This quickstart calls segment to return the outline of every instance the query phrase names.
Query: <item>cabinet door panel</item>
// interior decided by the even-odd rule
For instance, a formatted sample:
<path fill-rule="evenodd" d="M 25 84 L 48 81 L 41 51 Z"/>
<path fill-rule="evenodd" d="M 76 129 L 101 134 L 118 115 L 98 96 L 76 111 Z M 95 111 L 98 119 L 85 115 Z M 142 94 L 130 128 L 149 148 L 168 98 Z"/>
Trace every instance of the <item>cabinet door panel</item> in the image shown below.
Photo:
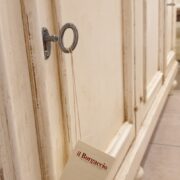
<path fill-rule="evenodd" d="M 126 34 L 132 34 L 128 38 L 133 34 L 130 30 L 133 26 L 132 8 L 129 9 L 131 2 L 130 0 L 125 0 L 123 4 L 126 5 L 126 10 L 122 6 L 121 1 L 115 0 L 111 2 L 107 0 L 93 1 L 54 0 L 53 3 L 51 1 L 23 0 L 22 3 L 26 36 L 29 67 L 30 71 L 34 101 L 34 107 L 36 115 L 39 149 L 41 157 L 41 162 L 43 178 L 48 180 L 50 179 L 54 180 L 59 178 L 70 151 L 80 139 L 85 142 L 113 156 L 118 156 L 118 168 L 134 137 L 134 124 L 129 122 L 125 117 L 125 110 L 127 110 L 127 106 L 125 106 L 124 81 L 125 78 L 123 64 L 123 42 L 125 37 L 122 35 L 124 27 L 130 31 Z M 74 23 L 79 31 L 79 42 L 73 54 L 73 59 L 77 94 L 74 94 L 72 67 L 70 54 L 65 54 L 60 50 L 59 46 L 52 42 L 52 49 L 50 58 L 45 62 L 44 57 L 43 47 L 41 31 L 44 26 L 49 29 L 50 34 L 57 34 L 62 25 L 69 22 Z M 64 37 L 64 42 L 67 46 L 71 43 L 72 37 L 72 31 L 66 31 Z M 124 26 L 122 12 L 126 12 L 127 9 L 131 13 L 123 15 L 129 20 L 130 25 Z M 133 77 L 129 77 L 127 82 L 131 84 Z M 128 97 L 128 102 L 132 101 L 131 93 Z M 133 64 L 133 58 L 129 58 L 129 63 Z M 74 100 L 75 95 L 77 95 L 77 104 Z M 127 54 L 129 54 L 126 47 Z M 133 92 L 132 88 L 129 89 Z"/>
<path fill-rule="evenodd" d="M 163 75 L 162 70 L 162 59 L 160 53 L 160 49 L 162 49 L 162 44 L 160 43 L 162 39 L 160 35 L 161 26 L 160 17 L 161 13 L 160 4 L 160 0 L 139 0 L 135 2 L 135 10 L 136 14 L 135 23 L 135 28 L 136 36 L 135 40 L 141 50 L 141 51 L 137 48 L 135 48 L 136 52 L 136 106 L 138 107 L 137 116 L 137 129 L 139 129 L 142 123 L 145 116 L 162 84 L 162 79 Z M 137 32 L 141 31 L 141 33 Z M 143 24 L 143 26 L 140 25 Z"/>
<path fill-rule="evenodd" d="M 72 22 L 76 25 L 79 32 L 79 42 L 77 47 L 73 53 L 73 57 L 75 72 L 78 102 L 78 109 L 80 117 L 80 122 L 76 122 L 75 112 L 75 108 L 77 112 L 77 107 L 74 108 L 73 97 L 73 86 L 71 68 L 72 68 L 71 57 L 69 54 L 64 55 L 65 66 L 67 74 L 66 75 L 68 89 L 67 93 L 69 106 L 71 133 L 73 146 L 75 145 L 78 139 L 80 139 L 93 146 L 101 150 L 105 151 L 112 142 L 114 138 L 126 122 L 125 119 L 124 108 L 125 110 L 124 101 L 124 85 L 123 58 L 122 45 L 123 39 L 122 32 L 122 1 L 116 0 L 110 1 L 106 0 L 95 1 L 97 0 L 85 1 L 80 0 L 76 1 L 70 0 L 61 0 L 60 7 L 61 5 L 61 23 L 64 24 L 68 22 Z M 66 43 L 70 42 L 70 35 L 66 34 Z M 79 11 L 79 6 L 84 7 Z"/>
<path fill-rule="evenodd" d="M 66 135 L 64 126 L 63 117 L 61 98 L 60 78 L 59 71 L 59 63 L 57 58 L 56 53 L 55 43 L 52 43 L 51 54 L 48 60 L 45 60 L 44 55 L 42 37 L 42 28 L 44 27 L 48 28 L 50 34 L 56 34 L 54 22 L 53 10 L 53 6 L 52 1 L 36 0 L 22 0 L 21 2 L 24 25 L 24 29 L 26 41 L 26 47 L 28 55 L 29 75 L 30 73 L 31 86 L 33 98 L 34 111 L 36 122 L 37 136 L 42 174 L 42 180 L 56 180 L 60 179 L 60 177 L 66 161 L 67 161 L 67 153 L 66 144 L 68 144 L 68 139 Z"/>
<path fill-rule="evenodd" d="M 82 140 L 101 149 L 105 149 L 122 124 L 124 120 L 123 88 L 122 52 L 122 47 L 121 43 L 122 39 L 122 31 L 121 20 L 120 1 L 116 0 L 112 2 L 106 1 L 87 1 L 89 2 L 81 1 L 76 2 L 69 0 L 62 0 L 62 22 L 65 23 L 69 21 L 74 22 L 78 28 L 80 37 L 78 46 L 73 54 L 74 58 L 75 71 L 77 87 L 77 93 L 79 106 L 80 120 L 80 125 L 79 130 L 81 134 Z M 70 80 L 72 75 L 71 72 L 70 55 L 66 55 L 65 60 L 67 63 L 67 67 L 69 78 Z M 72 82 L 69 82 L 69 94 L 73 96 Z M 74 113 L 74 109 L 71 105 L 71 113 L 73 116 L 73 120 L 75 120 Z M 84 7 L 81 11 L 78 10 L 80 4 Z M 73 99 L 69 104 L 73 105 Z M 107 21 L 109 24 L 107 27 Z"/>
<path fill-rule="evenodd" d="M 146 74 L 144 74 L 146 77 L 146 83 L 145 81 L 147 91 L 146 96 L 147 96 L 146 99 L 148 99 L 148 94 L 151 89 L 152 86 L 155 85 L 156 81 L 156 78 L 158 78 L 160 72 L 159 69 L 159 26 L 159 1 L 155 0 L 148 0 L 146 5 L 146 65 L 145 70 L 146 68 Z"/>
<path fill-rule="evenodd" d="M 167 55 L 172 49 L 172 29 L 173 31 L 172 24 L 172 20 L 173 10 L 172 6 L 167 5 L 173 2 L 172 0 L 166 0 L 165 3 L 165 7 L 166 11 L 165 12 L 166 20 L 165 20 L 166 22 L 165 27 L 166 31 L 165 36 L 166 34 L 166 40 L 165 49 Z"/>
<path fill-rule="evenodd" d="M 175 59 L 175 45 L 176 23 L 176 12 L 175 1 L 173 0 L 166 0 L 165 3 L 165 60 L 164 64 L 165 74 L 166 75 L 168 74 L 169 70 Z"/>
<path fill-rule="evenodd" d="M 3 179 L 8 180 L 16 179 L 19 180 L 40 180 L 41 176 L 36 131 L 34 114 L 33 107 L 30 81 L 28 67 L 26 50 L 25 45 L 25 41 L 23 29 L 23 24 L 21 10 L 21 4 L 19 0 L 2 0 L 0 8 L 0 20 L 1 24 L 0 29 L 0 95 L 0 122 L 0 137 L 0 157 L 2 154 L 2 159 L 3 167 Z"/>
<path fill-rule="evenodd" d="M 159 1 L 157 0 L 149 0 L 147 1 L 146 10 L 146 50 L 146 79 L 147 86 L 152 81 L 158 70 L 159 61 L 158 57 L 159 49 Z"/>

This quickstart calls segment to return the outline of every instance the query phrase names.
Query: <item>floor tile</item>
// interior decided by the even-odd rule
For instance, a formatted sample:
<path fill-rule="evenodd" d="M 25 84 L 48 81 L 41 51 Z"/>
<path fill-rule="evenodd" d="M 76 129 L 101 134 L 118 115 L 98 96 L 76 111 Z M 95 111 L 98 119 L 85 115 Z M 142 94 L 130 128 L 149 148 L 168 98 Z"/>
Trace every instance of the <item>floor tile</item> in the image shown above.
<path fill-rule="evenodd" d="M 179 67 L 179 72 L 177 74 L 176 79 L 178 84 L 177 85 L 176 89 L 179 90 L 180 90 L 180 65 Z"/>
<path fill-rule="evenodd" d="M 176 95 L 180 95 L 180 89 L 178 90 L 175 89 L 175 91 L 174 89 L 172 94 Z"/>
<path fill-rule="evenodd" d="M 167 114 L 175 114 L 179 115 L 180 113 L 180 95 L 178 94 L 172 94 L 174 95 L 170 95 L 167 101 L 167 105 L 166 103 L 163 113 L 163 116 Z"/>
<path fill-rule="evenodd" d="M 180 148 L 173 147 L 169 146 L 163 146 L 154 144 L 150 146 L 149 151 L 146 157 L 144 167 L 145 174 L 143 180 L 180 180 Z"/>
<path fill-rule="evenodd" d="M 167 114 L 162 116 L 159 124 L 153 136 L 151 143 L 163 144 L 170 145 L 179 146 L 180 148 L 180 112 L 179 115 L 175 114 Z"/>

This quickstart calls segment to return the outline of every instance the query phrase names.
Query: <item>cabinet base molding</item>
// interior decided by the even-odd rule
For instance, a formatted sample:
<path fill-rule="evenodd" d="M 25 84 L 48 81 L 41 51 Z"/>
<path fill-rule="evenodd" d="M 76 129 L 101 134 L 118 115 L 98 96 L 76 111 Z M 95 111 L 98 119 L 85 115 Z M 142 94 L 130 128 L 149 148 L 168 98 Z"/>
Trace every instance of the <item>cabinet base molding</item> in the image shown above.
<path fill-rule="evenodd" d="M 174 89 L 176 88 L 178 84 L 177 80 L 174 80 L 172 84 L 172 85 L 169 95 L 172 95 Z"/>
<path fill-rule="evenodd" d="M 135 180 L 143 180 L 144 174 L 144 170 L 140 165 L 140 167 L 135 178 Z"/>
<path fill-rule="evenodd" d="M 139 132 L 138 132 L 137 136 L 132 145 L 124 161 L 117 174 L 116 175 L 115 180 L 134 180 L 138 171 L 138 169 L 142 160 L 151 138 L 158 121 L 158 119 L 164 106 L 169 93 L 172 87 L 173 81 L 174 80 L 178 70 L 178 66 L 177 62 L 174 62 L 174 63 L 166 78 L 164 85 L 161 88 L 148 113 L 145 119 L 144 120 Z"/>

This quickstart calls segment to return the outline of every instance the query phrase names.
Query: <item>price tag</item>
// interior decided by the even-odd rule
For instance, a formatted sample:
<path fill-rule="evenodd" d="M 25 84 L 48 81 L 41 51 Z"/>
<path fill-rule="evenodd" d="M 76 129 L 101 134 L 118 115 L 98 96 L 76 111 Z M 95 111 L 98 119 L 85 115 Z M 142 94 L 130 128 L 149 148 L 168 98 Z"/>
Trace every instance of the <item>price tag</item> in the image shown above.
<path fill-rule="evenodd" d="M 107 180 L 112 167 L 115 160 L 114 158 L 82 142 L 78 142 L 78 143 L 75 149 L 66 166 L 60 180 Z"/>

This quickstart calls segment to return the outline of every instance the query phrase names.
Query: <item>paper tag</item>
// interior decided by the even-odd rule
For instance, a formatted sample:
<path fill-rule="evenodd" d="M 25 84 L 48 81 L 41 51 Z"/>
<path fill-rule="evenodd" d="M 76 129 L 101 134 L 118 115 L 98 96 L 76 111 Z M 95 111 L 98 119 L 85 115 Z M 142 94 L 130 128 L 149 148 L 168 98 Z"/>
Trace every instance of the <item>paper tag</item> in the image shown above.
<path fill-rule="evenodd" d="M 113 165 L 115 159 L 112 157 L 82 142 L 78 142 L 78 143 L 75 149 L 66 166 L 60 180 L 106 180 L 111 169 Z"/>

